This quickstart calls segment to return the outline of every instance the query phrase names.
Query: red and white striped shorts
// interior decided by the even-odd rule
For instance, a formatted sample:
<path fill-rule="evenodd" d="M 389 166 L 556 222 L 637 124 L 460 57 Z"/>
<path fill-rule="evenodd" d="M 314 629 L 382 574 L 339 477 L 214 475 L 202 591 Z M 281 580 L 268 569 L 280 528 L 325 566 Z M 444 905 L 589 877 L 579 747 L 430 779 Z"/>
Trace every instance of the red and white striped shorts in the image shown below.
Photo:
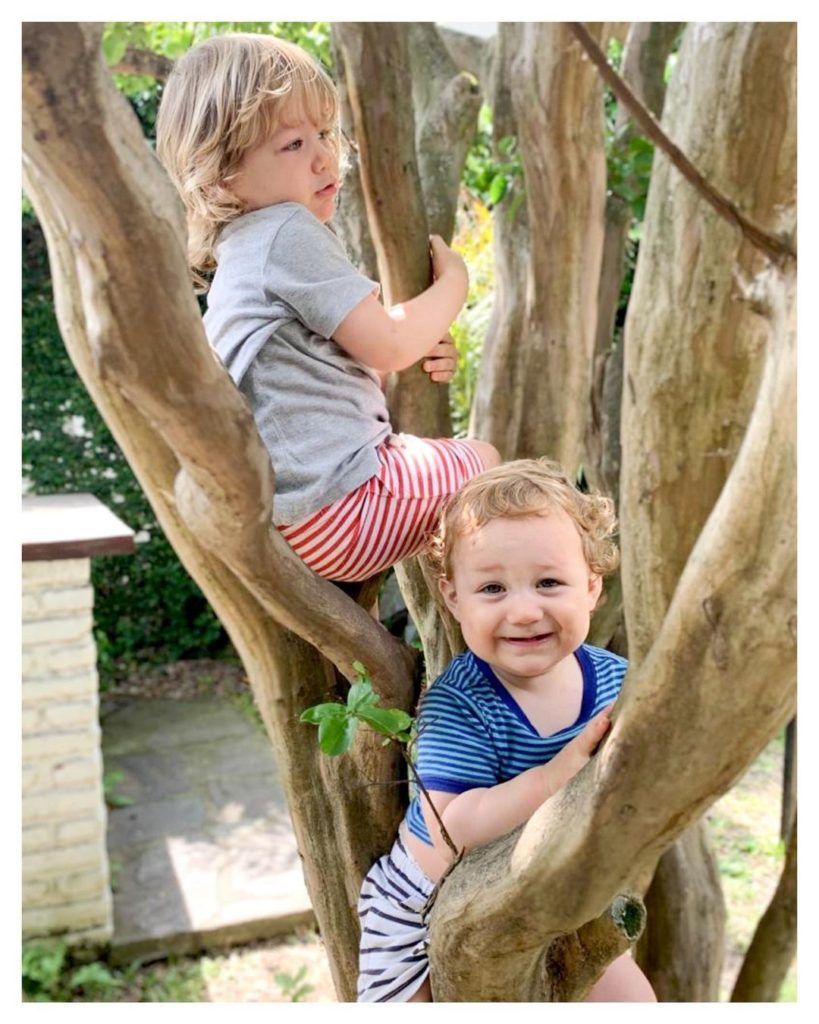
<path fill-rule="evenodd" d="M 361 581 L 421 550 L 434 527 L 443 501 L 484 468 L 479 454 L 466 442 L 448 438 L 430 440 L 402 434 L 389 437 L 376 451 L 381 465 L 379 473 L 348 494 L 299 522 L 279 527 L 281 534 L 303 561 L 320 576 L 337 581 Z"/>

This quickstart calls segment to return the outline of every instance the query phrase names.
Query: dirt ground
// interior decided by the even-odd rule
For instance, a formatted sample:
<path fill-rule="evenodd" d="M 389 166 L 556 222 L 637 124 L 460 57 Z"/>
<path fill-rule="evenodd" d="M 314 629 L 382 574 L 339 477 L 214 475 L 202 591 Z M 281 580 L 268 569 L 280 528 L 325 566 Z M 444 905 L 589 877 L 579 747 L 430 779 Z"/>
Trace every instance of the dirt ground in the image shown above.
<path fill-rule="evenodd" d="M 737 786 L 712 806 L 706 815 L 723 882 L 728 917 L 721 1000 L 727 999 L 753 931 L 777 884 L 785 853 L 779 839 L 780 799 L 784 745 L 781 736 L 770 743 Z M 306 929 L 282 941 L 258 943 L 196 959 L 188 958 L 144 967 L 140 973 L 153 987 L 180 992 L 176 1000 L 220 1002 L 336 1002 L 329 966 L 318 934 Z M 213 692 L 234 700 L 249 709 L 249 687 L 240 667 L 226 663 L 188 662 L 163 667 L 146 676 L 123 683 L 108 692 L 113 695 L 187 698 Z M 789 1002 L 796 999 L 796 969 L 794 964 L 780 998 Z"/>

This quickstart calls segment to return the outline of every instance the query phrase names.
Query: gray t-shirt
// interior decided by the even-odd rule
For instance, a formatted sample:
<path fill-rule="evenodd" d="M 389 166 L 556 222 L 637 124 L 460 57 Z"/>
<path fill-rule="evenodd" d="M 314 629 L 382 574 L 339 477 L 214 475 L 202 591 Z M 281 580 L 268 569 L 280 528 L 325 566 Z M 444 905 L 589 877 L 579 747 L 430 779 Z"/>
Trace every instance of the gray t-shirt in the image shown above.
<path fill-rule="evenodd" d="M 380 471 L 375 448 L 392 433 L 386 403 L 375 372 L 345 353 L 331 338 L 338 325 L 366 297 L 378 289 L 377 283 L 360 274 L 348 259 L 338 238 L 299 203 L 287 202 L 244 214 L 223 228 L 216 249 L 217 269 L 209 292 L 204 324 L 207 336 L 248 401 L 277 475 L 273 522 L 279 525 L 296 522 L 355 489 Z"/>

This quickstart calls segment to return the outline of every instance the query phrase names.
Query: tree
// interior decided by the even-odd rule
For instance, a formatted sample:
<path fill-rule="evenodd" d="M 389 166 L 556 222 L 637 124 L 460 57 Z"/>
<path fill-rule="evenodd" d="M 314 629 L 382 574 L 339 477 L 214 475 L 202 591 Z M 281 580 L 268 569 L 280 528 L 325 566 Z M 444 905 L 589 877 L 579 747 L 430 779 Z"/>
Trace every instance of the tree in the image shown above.
<path fill-rule="evenodd" d="M 62 332 L 81 376 L 140 479 L 170 540 L 226 625 L 244 663 L 278 759 L 311 894 L 341 1000 L 354 998 L 358 938 L 355 901 L 361 877 L 378 854 L 388 848 L 403 809 L 398 757 L 363 729 L 347 758 L 328 762 L 297 718 L 304 708 L 344 693 L 356 659 L 364 661 L 385 704 L 410 711 L 417 695 L 419 659 L 367 615 L 373 591 L 365 585 L 356 602 L 306 569 L 269 525 L 275 479 L 247 408 L 208 348 L 187 278 L 180 207 L 115 88 L 99 53 L 99 26 L 25 24 L 23 40 L 25 182 L 48 239 Z M 611 734 L 599 756 L 516 833 L 468 855 L 442 886 L 431 919 L 430 950 L 436 999 L 579 999 L 611 959 L 638 937 L 643 905 L 632 894 L 666 848 L 732 783 L 793 710 L 793 433 L 794 343 L 793 266 L 772 266 L 745 289 L 767 330 L 764 368 L 743 444 L 658 621 L 655 638 L 633 661 Z M 367 62 L 386 52 L 404 70 L 408 54 L 398 32 L 389 48 L 380 45 L 394 26 L 343 26 L 341 43 L 372 233 L 384 287 L 394 300 L 426 283 L 426 231 L 408 217 L 395 227 L 395 209 L 423 211 L 412 133 L 401 134 L 400 174 L 391 193 L 383 188 L 396 157 L 382 166 L 360 80 Z M 526 58 L 543 49 L 558 81 L 587 80 L 588 67 L 568 68 L 542 26 L 532 26 L 519 42 Z M 383 64 L 372 71 L 402 117 L 402 98 Z M 595 302 L 603 200 L 588 198 L 600 213 L 594 285 L 585 292 Z M 760 567 L 757 556 L 760 542 L 778 555 Z M 541 191 L 527 179 L 527 216 Z M 748 612 L 763 602 L 768 610 L 763 622 Z M 583 351 L 590 360 L 592 332 L 584 330 Z M 729 693 L 725 682 L 742 677 L 744 685 Z M 542 167 L 532 155 L 527 176 Z"/>

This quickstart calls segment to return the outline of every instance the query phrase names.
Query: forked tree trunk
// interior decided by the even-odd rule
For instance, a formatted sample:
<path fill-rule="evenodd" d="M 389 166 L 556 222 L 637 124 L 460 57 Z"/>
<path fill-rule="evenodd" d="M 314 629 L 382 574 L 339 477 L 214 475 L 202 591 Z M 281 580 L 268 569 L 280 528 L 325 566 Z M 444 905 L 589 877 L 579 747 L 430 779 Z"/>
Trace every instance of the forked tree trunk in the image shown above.
<path fill-rule="evenodd" d="M 523 170 L 525 199 L 512 224 L 509 198 L 500 203 L 495 214 L 497 309 L 493 315 L 480 369 L 472 421 L 476 435 L 494 443 L 506 458 L 548 455 L 561 461 L 570 473 L 576 472 L 582 460 L 596 320 L 597 291 L 602 250 L 605 179 L 603 136 L 602 87 L 594 69 L 561 23 L 499 24 L 496 48 L 494 137 L 516 136 Z"/>
<path fill-rule="evenodd" d="M 742 441 L 761 372 L 764 331 L 754 313 L 736 299 L 735 272 L 751 274 L 766 262 L 732 227 L 716 215 L 658 151 L 655 157 L 641 247 L 625 333 L 625 385 L 623 401 L 622 574 L 630 655 L 640 658 L 653 642 L 691 550 L 722 489 Z M 686 31 L 665 104 L 664 129 L 715 186 L 732 197 L 753 221 L 775 231 L 793 226 L 795 193 L 795 27 L 771 24 L 690 25 Z M 653 930 L 650 919 L 641 947 L 642 959 L 661 999 L 675 1001 L 718 997 L 723 944 L 721 914 L 715 910 L 710 932 L 692 925 L 689 916 L 672 913 L 681 900 L 674 861 L 662 869 L 651 891 L 650 904 L 670 907 L 662 918 L 672 927 Z M 703 863 L 694 874 L 707 889 L 695 899 L 718 908 L 723 901 L 717 874 Z M 690 848 L 710 861 L 705 843 L 696 842 Z M 702 956 L 704 942 L 712 953 Z"/>
<path fill-rule="evenodd" d="M 797 897 L 797 823 L 794 817 L 787 848 L 785 862 L 778 886 L 766 911 L 758 924 L 743 962 L 731 995 L 731 1002 L 777 1002 L 785 978 L 796 953 Z"/>

